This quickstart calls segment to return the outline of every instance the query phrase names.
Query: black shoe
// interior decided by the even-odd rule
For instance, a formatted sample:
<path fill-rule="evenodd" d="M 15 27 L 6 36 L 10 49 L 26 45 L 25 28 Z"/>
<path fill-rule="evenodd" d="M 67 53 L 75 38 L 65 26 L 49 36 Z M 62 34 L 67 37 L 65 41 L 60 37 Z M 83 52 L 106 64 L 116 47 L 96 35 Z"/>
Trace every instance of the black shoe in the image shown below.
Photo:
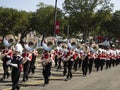
<path fill-rule="evenodd" d="M 7 77 L 8 79 L 10 75 L 8 73 Z"/>
<path fill-rule="evenodd" d="M 24 80 L 22 80 L 21 83 L 26 81 Z"/>
<path fill-rule="evenodd" d="M 1 77 L 0 81 L 4 81 L 6 79 L 2 78 Z"/>
<path fill-rule="evenodd" d="M 18 86 L 15 88 L 18 90 L 20 90 L 20 87 Z"/>
<path fill-rule="evenodd" d="M 15 90 L 15 88 L 10 89 L 13 90 Z"/>
<path fill-rule="evenodd" d="M 48 83 L 44 83 L 43 86 L 44 88 L 47 84 L 48 86 Z"/>
<path fill-rule="evenodd" d="M 68 81 L 68 79 L 65 79 L 65 81 Z"/>

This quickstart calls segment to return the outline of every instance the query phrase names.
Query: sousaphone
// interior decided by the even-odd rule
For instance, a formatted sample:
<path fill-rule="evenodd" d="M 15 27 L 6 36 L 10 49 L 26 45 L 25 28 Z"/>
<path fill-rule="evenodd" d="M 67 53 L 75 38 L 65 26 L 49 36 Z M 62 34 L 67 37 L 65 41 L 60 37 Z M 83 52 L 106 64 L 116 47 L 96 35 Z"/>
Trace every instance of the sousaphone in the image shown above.
<path fill-rule="evenodd" d="M 55 48 L 56 44 L 56 38 L 54 37 L 47 37 L 45 38 L 44 39 L 44 40 L 42 44 L 43 45 L 43 49 L 48 50 L 46 51 L 50 51 Z"/>
<path fill-rule="evenodd" d="M 25 42 L 27 43 L 25 44 L 24 45 L 25 49 L 31 51 L 37 48 L 38 43 L 38 39 L 35 37 L 28 37 L 30 38 L 26 38 Z"/>
<path fill-rule="evenodd" d="M 95 52 L 99 49 L 99 45 L 94 43 L 91 45 L 91 46 L 93 50 L 93 52 Z"/>
<path fill-rule="evenodd" d="M 60 43 L 59 47 L 64 51 L 68 52 L 67 51 L 68 46 L 67 43 Z"/>
<path fill-rule="evenodd" d="M 89 46 L 85 44 L 81 44 L 81 45 L 80 49 L 84 52 L 86 52 L 86 53 L 90 51 Z"/>
<path fill-rule="evenodd" d="M 71 49 L 75 49 L 77 46 L 78 42 L 76 38 L 72 38 L 68 40 L 68 47 Z"/>
<path fill-rule="evenodd" d="M 15 43 L 15 39 L 13 35 L 6 35 L 3 40 L 4 45 L 8 47 L 13 45 Z"/>

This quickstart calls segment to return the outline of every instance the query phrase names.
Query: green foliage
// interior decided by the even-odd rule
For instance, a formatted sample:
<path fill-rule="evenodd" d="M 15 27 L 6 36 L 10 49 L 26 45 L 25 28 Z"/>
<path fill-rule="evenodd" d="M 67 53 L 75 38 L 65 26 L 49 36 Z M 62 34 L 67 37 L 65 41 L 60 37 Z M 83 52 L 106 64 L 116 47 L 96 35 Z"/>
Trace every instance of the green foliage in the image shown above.
<path fill-rule="evenodd" d="M 27 30 L 28 28 L 29 30 L 30 25 L 29 27 L 30 19 L 29 21 L 31 13 L 28 13 L 24 11 L 19 11 L 9 8 L 11 9 L 7 8 L 2 8 L 1 6 L 0 11 L 0 35 L 4 36 L 8 34 L 18 35 L 20 32 L 23 36 L 22 37 L 24 36 L 24 34 Z"/>
<path fill-rule="evenodd" d="M 79 38 L 79 36 L 82 32 L 83 34 L 83 39 L 85 39 L 89 36 L 87 35 L 103 35 L 105 34 L 117 37 L 119 37 L 120 29 L 120 11 L 116 11 L 116 12 L 112 14 L 112 10 L 113 4 L 110 3 L 110 0 L 65 0 L 63 4 L 63 8 L 64 10 L 57 8 L 57 15 L 56 20 L 59 20 L 60 22 L 60 31 L 59 35 L 65 38 L 67 38 L 67 35 L 70 34 L 69 36 L 75 37 Z M 10 8 L 4 8 L 0 7 L 0 35 L 3 36 L 7 35 L 8 34 L 19 35 L 17 34 L 21 33 L 21 39 L 23 39 L 26 35 L 28 33 L 31 31 L 37 31 L 37 34 L 43 34 L 46 36 L 53 36 L 54 32 L 54 16 L 55 10 L 54 6 L 48 5 L 43 4 L 45 3 L 39 3 L 37 6 L 38 8 L 36 12 L 30 12 L 20 11 Z"/>
<path fill-rule="evenodd" d="M 32 28 L 41 34 L 44 34 L 46 36 L 51 36 L 52 35 L 53 37 L 54 31 L 54 7 L 50 5 L 46 5 L 42 3 L 41 2 L 38 6 L 40 7 L 38 8 L 36 14 L 35 12 L 31 21 L 31 24 Z M 61 22 L 63 14 L 61 10 L 59 9 L 57 9 L 57 20 L 60 20 Z"/>
<path fill-rule="evenodd" d="M 117 12 L 114 12 L 110 21 L 104 23 L 104 27 L 107 29 L 109 36 L 113 37 L 120 38 L 120 34 L 119 36 L 120 32 L 120 11 L 115 11 Z"/>
<path fill-rule="evenodd" d="M 110 13 L 112 10 L 112 3 L 111 5 L 110 0 L 65 0 L 64 5 L 64 9 L 69 16 L 69 23 L 71 27 L 70 33 L 71 35 L 73 34 L 82 33 L 84 34 L 83 37 L 85 40 L 87 35 L 88 36 L 90 32 L 92 32 L 96 30 L 102 23 L 110 19 Z"/>

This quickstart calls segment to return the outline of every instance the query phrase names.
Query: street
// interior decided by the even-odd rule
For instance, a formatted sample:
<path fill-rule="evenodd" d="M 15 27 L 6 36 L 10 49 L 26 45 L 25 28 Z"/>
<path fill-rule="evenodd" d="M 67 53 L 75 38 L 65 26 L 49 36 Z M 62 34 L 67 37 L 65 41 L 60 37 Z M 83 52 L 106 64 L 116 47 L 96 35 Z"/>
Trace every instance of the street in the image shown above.
<path fill-rule="evenodd" d="M 85 77 L 82 76 L 82 74 L 81 70 L 80 70 L 76 72 L 73 71 L 73 78 L 71 80 L 65 81 L 66 76 L 63 76 L 62 70 L 58 71 L 54 68 L 52 68 L 52 74 L 50 78 L 50 82 L 47 86 L 43 87 L 43 83 L 42 68 L 39 64 L 34 75 L 29 75 L 29 77 L 30 77 L 28 81 L 24 83 L 20 83 L 21 89 L 22 90 L 120 90 L 120 66 L 114 67 L 113 67 L 110 69 L 97 72 L 94 69 L 93 72 L 90 74 L 89 74 Z M 9 78 L 2 82 L 1 80 L 0 84 L 0 90 L 11 90 L 11 81 L 10 76 Z M 0 73 L 0 78 L 2 77 L 2 73 Z M 21 76 L 20 81 L 22 80 L 22 74 Z"/>

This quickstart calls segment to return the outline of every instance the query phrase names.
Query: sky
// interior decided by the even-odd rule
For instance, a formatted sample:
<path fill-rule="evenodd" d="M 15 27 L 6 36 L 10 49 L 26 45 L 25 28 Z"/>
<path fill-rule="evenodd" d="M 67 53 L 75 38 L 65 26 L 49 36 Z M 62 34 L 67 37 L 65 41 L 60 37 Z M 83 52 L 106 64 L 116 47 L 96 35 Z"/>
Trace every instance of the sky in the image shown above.
<path fill-rule="evenodd" d="M 0 7 L 9 8 L 13 8 L 19 10 L 24 10 L 29 12 L 30 11 L 34 12 L 34 10 L 35 12 L 38 7 L 36 6 L 40 3 L 38 2 L 42 2 L 49 5 L 53 5 L 54 6 L 55 4 L 55 0 L 0 0 Z M 116 10 L 120 10 L 120 0 L 111 0 L 111 1 L 114 5 L 114 12 Z M 62 9 L 62 3 L 65 1 L 63 0 L 57 0 L 57 7 Z"/>

